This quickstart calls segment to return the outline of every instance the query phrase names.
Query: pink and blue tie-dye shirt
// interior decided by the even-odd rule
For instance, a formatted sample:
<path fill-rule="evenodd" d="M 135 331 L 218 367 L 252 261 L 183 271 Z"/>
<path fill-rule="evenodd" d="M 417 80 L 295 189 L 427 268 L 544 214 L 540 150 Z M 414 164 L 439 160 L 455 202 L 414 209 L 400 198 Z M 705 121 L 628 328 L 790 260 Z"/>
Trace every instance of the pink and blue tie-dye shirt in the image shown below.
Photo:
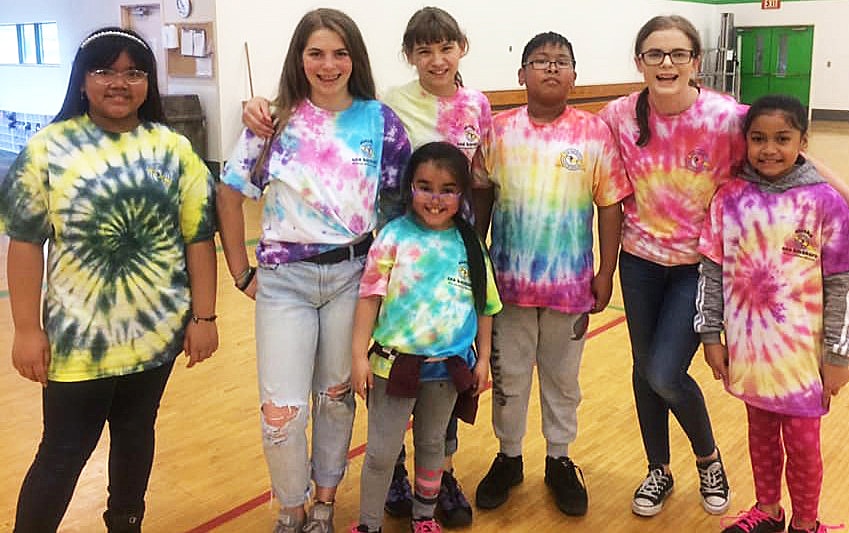
<path fill-rule="evenodd" d="M 823 414 L 820 369 L 823 353 L 823 277 L 849 272 L 849 210 L 840 195 L 826 183 L 797 186 L 779 193 L 764 191 L 758 184 L 736 178 L 717 191 L 704 226 L 699 249 L 707 258 L 721 266 L 725 332 L 729 353 L 728 392 L 761 409 L 794 416 L 819 416 Z"/>
<path fill-rule="evenodd" d="M 260 243 L 256 249 L 260 264 L 275 264 L 297 261 L 355 241 L 378 226 L 378 202 L 388 218 L 399 213 L 400 207 L 391 205 L 392 200 L 397 201 L 400 187 L 400 177 L 410 153 L 410 144 L 400 119 L 388 107 L 374 100 L 355 100 L 348 109 L 338 112 L 323 110 L 305 98 L 294 110 L 281 134 L 273 143 L 266 168 L 250 177 L 264 141 L 245 129 L 223 171 L 222 182 L 254 200 L 265 194 Z"/>
<path fill-rule="evenodd" d="M 708 206 L 716 188 L 731 177 L 735 167 L 739 167 L 745 155 L 745 143 L 741 128 L 746 109 L 729 96 L 702 88 L 697 99 L 686 111 L 676 115 L 663 115 L 650 105 L 649 123 L 651 138 L 645 147 L 636 146 L 639 133 L 635 111 L 638 93 L 623 97 L 608 104 L 599 114 L 611 128 L 634 191 L 633 196 L 624 200 L 624 221 L 622 247 L 625 251 L 665 266 L 698 263 L 700 258 L 697 249 L 699 236 Z"/>
<path fill-rule="evenodd" d="M 380 344 L 402 352 L 434 357 L 461 356 L 470 368 L 474 366 L 474 355 L 471 348 L 477 334 L 477 317 L 464 242 L 457 228 L 438 231 L 421 226 L 411 213 L 390 222 L 379 233 L 369 252 L 360 285 L 360 297 L 379 296 L 383 298 L 376 326 L 372 336 Z M 492 315 L 500 311 L 501 305 L 489 260 L 485 258 L 487 269 L 487 287 L 485 315 Z M 448 375 L 444 364 L 428 364 L 423 366 L 421 379 L 447 379 Z M 376 375 L 386 378 L 390 367 L 385 358 L 373 356 L 371 362 Z"/>
<path fill-rule="evenodd" d="M 587 312 L 595 303 L 590 287 L 594 275 L 592 226 L 594 205 L 609 207 L 632 193 L 610 131 L 604 122 L 593 114 L 568 107 L 555 121 L 545 124 L 531 122 L 526 105 L 495 115 L 492 141 L 483 147 L 485 173 L 497 189 L 493 211 L 491 252 L 502 301 L 525 307 L 544 307 L 567 313 Z"/>
<path fill-rule="evenodd" d="M 478 147 L 490 137 L 492 125 L 491 109 L 487 97 L 479 91 L 465 87 L 459 87 L 452 97 L 438 97 L 427 91 L 421 85 L 417 79 L 407 84 L 391 89 L 382 100 L 399 116 L 404 125 L 414 148 L 421 146 L 429 142 L 440 141 L 448 142 L 459 148 L 471 160 Z"/>

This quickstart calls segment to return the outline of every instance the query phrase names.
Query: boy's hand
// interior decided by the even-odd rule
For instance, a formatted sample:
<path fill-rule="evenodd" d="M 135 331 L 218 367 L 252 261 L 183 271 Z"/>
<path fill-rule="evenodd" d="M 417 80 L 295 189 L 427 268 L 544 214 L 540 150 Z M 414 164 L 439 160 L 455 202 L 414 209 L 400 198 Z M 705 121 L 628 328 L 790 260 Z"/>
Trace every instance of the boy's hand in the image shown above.
<path fill-rule="evenodd" d="M 718 343 L 714 344 L 704 344 L 704 356 L 707 363 L 712 369 L 715 380 L 722 380 L 724 384 L 728 385 L 728 354 L 727 347 L 723 344 Z"/>
<path fill-rule="evenodd" d="M 274 125 L 270 113 L 268 100 L 262 97 L 254 97 L 245 104 L 243 109 L 242 120 L 246 127 L 259 137 L 268 138 L 272 136 L 274 132 Z"/>
<path fill-rule="evenodd" d="M 372 389 L 374 385 L 374 378 L 372 373 L 367 355 L 354 355 L 352 359 L 352 367 L 351 384 L 355 393 L 359 395 L 365 401 L 368 389 Z"/>
<path fill-rule="evenodd" d="M 830 405 L 831 397 L 837 395 L 839 391 L 849 380 L 849 367 L 845 366 L 841 366 L 825 363 L 822 370 L 823 384 L 822 406 L 827 409 Z"/>
<path fill-rule="evenodd" d="M 593 278 L 591 285 L 591 291 L 595 298 L 595 304 L 589 313 L 598 313 L 604 310 L 607 306 L 611 298 L 613 289 L 613 276 L 601 273 L 597 273 Z"/>
<path fill-rule="evenodd" d="M 25 378 L 38 382 L 46 387 L 47 381 L 47 372 L 50 360 L 50 347 L 47 336 L 43 329 L 39 329 L 31 331 L 16 330 L 12 350 L 12 360 L 14 368 Z"/>
<path fill-rule="evenodd" d="M 489 360 L 482 360 L 478 359 L 473 370 L 473 375 L 475 380 L 474 387 L 474 396 L 477 396 L 486 389 L 489 379 Z"/>

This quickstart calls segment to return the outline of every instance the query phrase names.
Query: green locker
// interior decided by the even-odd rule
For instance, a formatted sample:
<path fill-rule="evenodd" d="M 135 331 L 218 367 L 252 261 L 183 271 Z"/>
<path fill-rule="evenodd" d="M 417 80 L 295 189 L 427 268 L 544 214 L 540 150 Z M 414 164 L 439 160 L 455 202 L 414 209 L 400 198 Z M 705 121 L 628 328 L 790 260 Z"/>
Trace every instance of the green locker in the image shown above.
<path fill-rule="evenodd" d="M 740 101 L 749 104 L 762 95 L 772 93 L 782 93 L 796 96 L 804 105 L 809 106 L 811 63 L 812 59 L 813 27 L 760 27 L 756 28 L 737 28 L 740 56 Z"/>

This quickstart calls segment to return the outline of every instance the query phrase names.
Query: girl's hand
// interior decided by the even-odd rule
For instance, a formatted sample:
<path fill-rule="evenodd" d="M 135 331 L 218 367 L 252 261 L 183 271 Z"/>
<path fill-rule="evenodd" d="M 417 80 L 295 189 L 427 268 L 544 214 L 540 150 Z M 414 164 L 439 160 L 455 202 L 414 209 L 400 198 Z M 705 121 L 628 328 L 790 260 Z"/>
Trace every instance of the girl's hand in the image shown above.
<path fill-rule="evenodd" d="M 589 312 L 594 314 L 603 311 L 608 305 L 612 295 L 613 287 L 613 279 L 612 274 L 610 275 L 599 273 L 592 278 L 591 285 L 591 291 L 595 299 L 594 307 Z"/>
<path fill-rule="evenodd" d="M 242 292 L 246 295 L 251 299 L 255 301 L 256 300 L 257 284 L 257 275 L 254 275 L 252 280 L 248 285 Z"/>
<path fill-rule="evenodd" d="M 39 329 L 31 331 L 16 330 L 12 350 L 12 360 L 14 368 L 24 377 L 30 380 L 38 382 L 46 387 L 47 381 L 47 372 L 50 360 L 50 347 L 47 336 L 43 329 Z"/>
<path fill-rule="evenodd" d="M 704 344 L 704 356 L 707 363 L 711 368 L 715 379 L 722 380 L 724 384 L 728 385 L 728 354 L 727 347 L 719 342 L 715 344 Z"/>
<path fill-rule="evenodd" d="M 822 406 L 827 409 L 830 405 L 831 397 L 837 395 L 839 391 L 849 380 L 849 367 L 834 365 L 829 363 L 825 363 L 822 370 L 823 384 Z"/>
<path fill-rule="evenodd" d="M 245 104 L 243 109 L 242 120 L 246 127 L 259 137 L 268 138 L 272 136 L 274 132 L 274 125 L 270 113 L 268 100 L 262 97 L 254 97 Z"/>
<path fill-rule="evenodd" d="M 367 355 L 354 355 L 352 359 L 352 369 L 351 384 L 355 393 L 359 395 L 364 400 L 366 401 L 367 391 L 373 388 L 374 384 L 374 377 L 372 373 Z"/>
<path fill-rule="evenodd" d="M 489 379 L 489 371 L 490 367 L 488 358 L 483 360 L 479 359 L 476 364 L 473 370 L 473 375 L 475 379 L 474 390 L 474 396 L 477 396 L 486 389 Z"/>
<path fill-rule="evenodd" d="M 189 360 L 187 366 L 189 368 L 211 357 L 218 347 L 218 336 L 216 323 L 212 321 L 190 321 L 186 329 L 184 344 L 184 351 Z"/>

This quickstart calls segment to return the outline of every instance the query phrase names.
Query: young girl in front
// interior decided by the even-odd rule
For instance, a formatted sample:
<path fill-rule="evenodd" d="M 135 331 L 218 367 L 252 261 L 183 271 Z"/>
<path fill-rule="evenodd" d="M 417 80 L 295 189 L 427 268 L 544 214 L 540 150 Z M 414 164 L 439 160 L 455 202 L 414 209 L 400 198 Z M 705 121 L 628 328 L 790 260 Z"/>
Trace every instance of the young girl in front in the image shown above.
<path fill-rule="evenodd" d="M 820 441 L 820 419 L 828 411 L 830 399 L 849 379 L 849 352 L 847 302 L 849 291 L 849 209 L 840 196 L 801 154 L 807 142 L 807 111 L 796 98 L 775 95 L 760 98 L 749 109 L 743 126 L 747 147 L 747 164 L 737 177 L 719 189 L 712 201 L 700 240 L 701 264 L 695 324 L 705 346 L 705 355 L 716 379 L 722 379 L 728 391 L 746 403 L 749 427 L 748 439 L 757 503 L 725 529 L 725 533 L 784 532 L 786 516 L 780 504 L 782 471 L 786 456 L 786 473 L 793 513 L 788 533 L 824 532 L 829 528 L 818 521 L 818 507 L 823 471 Z"/>
<path fill-rule="evenodd" d="M 413 153 L 402 184 L 409 212 L 382 228 L 369 253 L 361 284 L 354 322 L 352 376 L 352 386 L 368 403 L 368 442 L 361 477 L 360 523 L 352 532 L 380 531 L 383 520 L 384 500 L 410 415 L 414 415 L 415 474 L 412 522 L 413 532 L 439 532 L 441 526 L 433 519 L 444 461 L 444 435 L 456 402 L 458 415 L 473 422 L 475 397 L 488 383 L 492 317 L 501 307 L 485 247 L 470 223 L 463 218 L 458 210 L 471 185 L 468 160 L 459 149 L 443 141 L 424 144 Z"/>
<path fill-rule="evenodd" d="M 389 108 L 376 101 L 374 83 L 363 38 L 351 18 L 335 9 L 317 9 L 306 14 L 296 26 L 283 67 L 276 104 L 278 131 L 270 143 L 267 157 L 260 157 L 264 141 L 245 129 L 225 168 L 218 198 L 221 236 L 228 267 L 238 288 L 256 299 L 256 335 L 263 443 L 274 492 L 281 506 L 275 532 L 332 532 L 333 501 L 346 468 L 355 407 L 350 387 L 351 333 L 360 275 L 378 218 L 379 204 L 386 218 L 397 214 L 400 177 L 411 150 L 401 121 Z M 258 270 L 248 264 L 242 208 L 243 196 L 256 199 L 265 194 L 261 238 L 257 247 Z M 310 398 L 312 403 L 311 461 L 306 434 Z M 312 493 L 311 478 L 315 485 L 315 502 L 307 515 L 305 507 Z"/>
<path fill-rule="evenodd" d="M 0 231 L 11 236 L 8 258 L 9 295 L 15 328 L 11 362 L 23 377 L 42 383 L 43 435 L 35 458 L 23 482 L 18 501 L 14 531 L 40 533 L 56 531 L 72 497 L 78 478 L 108 422 L 110 437 L 108 499 L 103 517 L 110 532 L 139 532 L 145 510 L 144 499 L 154 457 L 155 424 L 159 404 L 177 355 L 183 350 L 191 366 L 211 356 L 218 344 L 215 321 L 216 265 L 214 242 L 213 179 L 203 161 L 194 153 L 188 140 L 164 125 L 154 55 L 149 45 L 133 31 L 107 26 L 85 37 L 75 54 L 64 104 L 52 123 L 36 133 L 0 184 Z M 44 242 L 48 243 L 46 291 L 41 299 Z"/>
<path fill-rule="evenodd" d="M 402 38 L 402 50 L 407 61 L 416 69 L 417 79 L 388 91 L 383 100 L 400 118 L 414 148 L 433 141 L 446 141 L 459 148 L 470 161 L 479 147 L 491 135 L 492 119 L 489 101 L 483 93 L 464 86 L 458 69 L 460 60 L 468 52 L 469 40 L 452 15 L 437 7 L 424 7 L 413 14 L 408 22 Z M 441 485 L 437 511 L 443 524 L 450 528 L 464 526 L 472 523 L 472 509 L 453 473 L 452 458 L 458 447 L 456 418 L 452 418 L 446 434 L 445 445 L 446 462 Z M 412 506 L 412 493 L 405 466 L 405 451 L 403 445 L 386 500 L 386 511 L 393 516 L 409 516 Z M 273 124 L 268 112 L 268 101 L 258 97 L 247 103 L 243 116 L 244 123 L 258 135 L 267 136 L 273 132 Z M 464 202 L 460 211 L 471 220 L 469 203 Z"/>

